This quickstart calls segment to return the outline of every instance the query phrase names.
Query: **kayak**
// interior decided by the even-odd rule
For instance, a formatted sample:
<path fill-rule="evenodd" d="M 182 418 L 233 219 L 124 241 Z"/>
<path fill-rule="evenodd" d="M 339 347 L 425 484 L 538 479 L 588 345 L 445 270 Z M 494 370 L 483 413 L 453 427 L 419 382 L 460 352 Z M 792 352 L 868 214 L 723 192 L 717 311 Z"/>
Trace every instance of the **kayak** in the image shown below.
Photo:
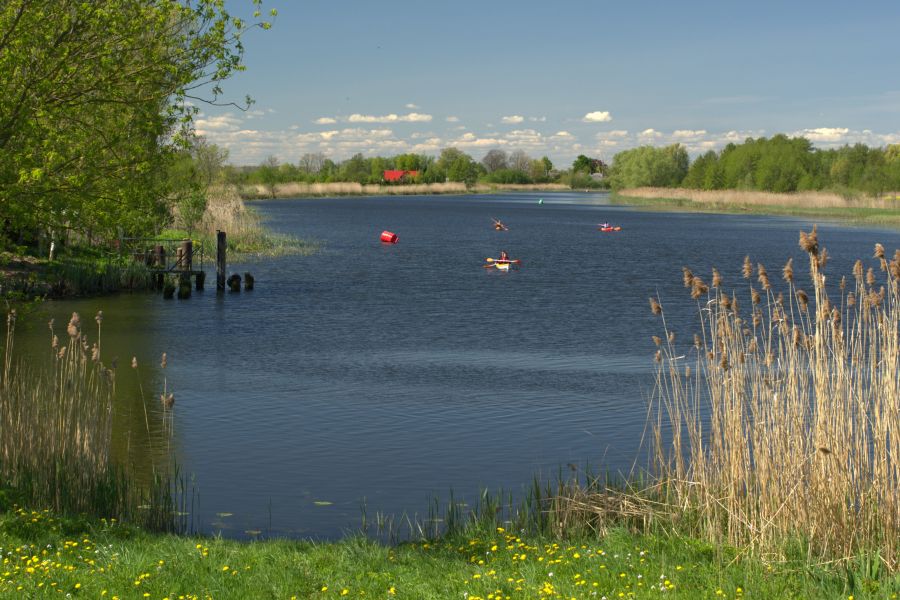
<path fill-rule="evenodd" d="M 521 261 L 518 259 L 510 260 L 490 259 L 487 264 L 483 265 L 486 268 L 495 268 L 501 271 L 509 271 L 511 265 L 518 265 Z"/>
<path fill-rule="evenodd" d="M 598 227 L 598 230 L 604 232 L 617 232 L 622 230 L 621 226 L 609 226 L 607 227 Z"/>

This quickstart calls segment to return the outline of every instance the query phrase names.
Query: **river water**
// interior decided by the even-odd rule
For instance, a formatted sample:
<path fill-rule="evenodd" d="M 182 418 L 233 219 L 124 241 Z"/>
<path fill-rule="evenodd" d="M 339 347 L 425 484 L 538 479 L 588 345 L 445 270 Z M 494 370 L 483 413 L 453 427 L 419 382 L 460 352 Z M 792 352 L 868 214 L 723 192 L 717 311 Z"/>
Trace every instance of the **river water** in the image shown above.
<path fill-rule="evenodd" d="M 243 538 L 259 530 L 274 536 L 333 538 L 360 526 L 362 512 L 424 516 L 433 498 L 457 497 L 471 502 L 482 488 L 520 493 L 537 476 L 551 478 L 573 466 L 623 473 L 643 464 L 641 445 L 654 370 L 652 335 L 662 335 L 660 321 L 649 312 L 648 296 L 660 296 L 668 324 L 686 344 L 697 323 L 697 307 L 681 284 L 681 267 L 687 265 L 708 281 L 711 266 L 719 267 L 727 287 L 747 292 L 739 271 L 745 254 L 766 265 L 774 281 L 787 257 L 794 257 L 799 282 L 806 281 L 805 257 L 797 245 L 798 231 L 812 227 L 808 220 L 771 217 L 648 212 L 610 204 L 605 194 L 563 193 L 282 200 L 254 203 L 276 231 L 322 241 L 322 251 L 310 257 L 287 257 L 228 267 L 230 272 L 253 272 L 255 291 L 217 295 L 214 286 L 183 301 L 142 294 L 48 303 L 20 329 L 24 346 L 34 351 L 49 340 L 44 320 L 54 315 L 61 324 L 74 309 L 87 321 L 102 308 L 104 357 L 119 356 L 118 451 L 139 464 L 164 445 L 158 396 L 164 385 L 176 395 L 173 444 L 180 467 L 194 491 L 190 522 L 203 532 Z M 900 246 L 897 232 L 819 223 L 820 239 L 832 257 L 827 272 L 847 275 L 855 258 L 870 258 L 875 241 L 891 249 Z M 497 257 L 502 249 L 523 263 L 509 274 L 482 267 L 486 257 Z M 400 236 L 396 245 L 380 243 L 379 234 L 387 228 Z M 596 224 L 606 221 L 624 228 L 618 233 L 600 233 Z M 510 231 L 493 231 L 491 218 L 503 219 Z M 126 368 L 132 356 L 138 357 L 139 371 Z M 168 368 L 158 366 L 162 351 L 168 354 Z"/>

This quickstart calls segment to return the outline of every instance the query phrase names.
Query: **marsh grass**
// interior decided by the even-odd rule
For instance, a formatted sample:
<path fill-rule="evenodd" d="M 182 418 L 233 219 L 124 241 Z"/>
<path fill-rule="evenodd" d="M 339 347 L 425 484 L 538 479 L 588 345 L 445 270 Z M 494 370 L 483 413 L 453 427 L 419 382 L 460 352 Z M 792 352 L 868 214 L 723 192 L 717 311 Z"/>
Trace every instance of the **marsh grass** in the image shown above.
<path fill-rule="evenodd" d="M 276 184 L 274 191 L 274 198 L 325 197 L 375 195 L 427 195 L 479 193 L 498 191 L 570 191 L 570 186 L 562 184 L 479 184 L 469 187 L 463 182 L 450 182 L 419 184 L 387 185 L 375 184 L 362 184 L 354 182 L 306 183 L 298 182 Z M 273 198 L 272 191 L 268 186 L 258 184 L 242 186 L 239 191 L 240 196 L 247 199 Z"/>
<path fill-rule="evenodd" d="M 214 250 L 217 230 L 226 231 L 229 250 L 244 255 L 272 256 L 291 255 L 308 255 L 317 251 L 321 245 L 317 241 L 296 239 L 290 236 L 273 233 L 266 228 L 260 216 L 254 209 L 248 208 L 233 186 L 220 186 L 209 191 L 207 207 L 198 229 L 205 245 Z"/>
<path fill-rule="evenodd" d="M 146 265 L 133 261 L 119 261 L 111 259 L 96 260 L 69 258 L 48 265 L 46 278 L 50 287 L 48 291 L 51 296 L 58 297 L 73 295 L 82 295 L 103 294 L 122 291 L 131 291 L 148 290 L 153 288 L 153 273 Z"/>
<path fill-rule="evenodd" d="M 828 192 L 806 192 L 783 194 L 736 190 L 723 190 L 709 191 L 674 188 L 635 188 L 622 190 L 612 195 L 612 202 L 656 209 L 668 209 L 703 212 L 742 213 L 777 215 L 814 216 L 863 224 L 900 227 L 900 196 L 890 194 L 877 198 Z"/>
<path fill-rule="evenodd" d="M 782 285 L 777 285 L 763 265 L 744 259 L 745 292 L 732 292 L 721 283 L 713 288 L 685 267 L 683 281 L 698 305 L 699 332 L 684 344 L 677 343 L 665 325 L 665 311 L 658 299 L 651 299 L 652 311 L 660 316 L 666 336 L 659 340 L 657 383 L 654 398 L 653 450 L 659 485 L 655 497 L 677 521 L 679 530 L 716 544 L 727 544 L 757 556 L 784 557 L 788 540 L 799 541 L 810 560 L 848 562 L 867 555 L 891 572 L 900 568 L 900 337 L 900 250 L 889 258 L 878 244 L 872 269 L 857 261 L 850 279 L 826 276 L 827 254 L 814 231 L 800 234 L 800 246 L 808 253 L 809 279 L 797 282 L 791 260 L 781 270 Z"/>
<path fill-rule="evenodd" d="M 64 332 L 57 336 L 51 320 L 46 361 L 26 362 L 16 358 L 14 344 L 15 310 L 8 314 L 0 383 L 0 484 L 11 486 L 29 505 L 46 507 L 63 514 L 87 514 L 128 520 L 156 529 L 172 529 L 175 524 L 175 473 L 154 468 L 150 483 L 140 484 L 127 465 L 116 464 L 111 457 L 113 400 L 115 392 L 116 370 L 101 361 L 102 312 L 96 316 L 96 338 L 92 341 L 83 331 L 79 316 L 74 313 Z"/>

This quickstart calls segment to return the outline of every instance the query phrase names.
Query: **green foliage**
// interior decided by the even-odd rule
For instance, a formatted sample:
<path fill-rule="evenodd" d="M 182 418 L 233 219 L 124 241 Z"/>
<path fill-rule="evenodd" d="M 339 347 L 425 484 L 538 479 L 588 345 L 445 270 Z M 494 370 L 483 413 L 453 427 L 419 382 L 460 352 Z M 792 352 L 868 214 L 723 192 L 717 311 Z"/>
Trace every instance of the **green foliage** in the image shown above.
<path fill-rule="evenodd" d="M 624 151 L 615 155 L 610 171 L 610 183 L 613 189 L 618 189 L 647 186 L 660 187 L 672 187 L 680 185 L 688 171 L 689 158 L 686 149 L 679 144 L 675 144 L 661 148 L 646 146 Z"/>
<path fill-rule="evenodd" d="M 120 229 L 128 235 L 147 232 L 166 219 L 167 167 L 173 153 L 188 144 L 197 101 L 219 102 L 222 92 L 221 83 L 236 71 L 243 70 L 241 36 L 252 27 L 268 28 L 266 22 L 247 22 L 231 17 L 220 0 L 147 1 L 143 0 L 48 0 L 38 3 L 22 0 L 11 0 L 0 5 L 0 117 L 0 220 L 8 231 L 74 231 L 103 239 L 115 238 Z"/>

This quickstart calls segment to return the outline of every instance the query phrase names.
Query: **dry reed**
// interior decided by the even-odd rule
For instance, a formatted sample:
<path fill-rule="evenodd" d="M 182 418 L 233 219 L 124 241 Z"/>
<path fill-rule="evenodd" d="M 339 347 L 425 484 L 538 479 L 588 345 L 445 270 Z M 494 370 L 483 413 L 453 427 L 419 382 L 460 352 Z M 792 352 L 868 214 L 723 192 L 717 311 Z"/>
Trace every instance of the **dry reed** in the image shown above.
<path fill-rule="evenodd" d="M 900 568 L 900 345 L 900 281 L 891 267 L 878 282 L 871 269 L 864 280 L 860 263 L 854 268 L 856 289 L 826 288 L 821 246 L 814 232 L 801 234 L 800 243 L 809 255 L 810 295 L 795 286 L 792 268 L 783 295 L 772 290 L 767 277 L 762 305 L 757 291 L 750 289 L 753 315 L 749 322 L 725 302 L 725 292 L 717 287 L 693 296 L 698 299 L 700 334 L 694 336 L 696 349 L 688 353 L 671 342 L 662 344 L 654 400 L 653 451 L 667 506 L 677 510 L 681 527 L 714 543 L 726 543 L 755 554 L 778 555 L 785 551 L 787 540 L 802 540 L 811 559 L 838 560 L 873 551 L 890 571 Z M 686 372 L 686 362 L 693 362 L 693 377 Z M 878 245 L 875 257 L 884 255 Z"/>
<path fill-rule="evenodd" d="M 304 183 L 298 181 L 274 185 L 274 198 L 292 198 L 312 196 L 377 195 L 422 195 L 445 194 L 464 194 L 470 191 L 478 192 L 507 191 L 559 191 L 570 190 L 569 186 L 562 184 L 477 184 L 471 189 L 463 182 L 452 182 L 396 185 L 362 184 L 354 182 Z M 242 186 L 239 192 L 242 197 L 251 198 L 272 198 L 272 189 L 262 184 Z"/>
<path fill-rule="evenodd" d="M 818 191 L 787 193 L 776 193 L 747 190 L 701 190 L 681 188 L 667 188 L 641 187 L 637 188 L 624 189 L 618 192 L 619 196 L 652 199 L 660 198 L 683 199 L 700 204 L 728 204 L 758 206 L 779 206 L 809 209 L 824 208 L 896 208 L 897 204 L 893 196 L 889 195 L 883 198 L 872 198 L 864 196 L 849 198 L 837 193 Z"/>
<path fill-rule="evenodd" d="M 93 344 L 83 331 L 80 317 L 74 312 L 64 334 L 57 335 L 51 320 L 48 365 L 29 363 L 14 359 L 15 311 L 8 315 L 0 384 L 0 483 L 13 487 L 31 504 L 66 513 L 84 513 L 134 520 L 152 527 L 167 529 L 174 525 L 172 483 L 167 474 L 155 472 L 150 487 L 138 485 L 134 476 L 112 460 L 112 414 L 115 389 L 115 368 L 108 368 L 102 361 L 101 330 L 103 318 L 101 310 L 96 316 L 97 336 Z"/>

